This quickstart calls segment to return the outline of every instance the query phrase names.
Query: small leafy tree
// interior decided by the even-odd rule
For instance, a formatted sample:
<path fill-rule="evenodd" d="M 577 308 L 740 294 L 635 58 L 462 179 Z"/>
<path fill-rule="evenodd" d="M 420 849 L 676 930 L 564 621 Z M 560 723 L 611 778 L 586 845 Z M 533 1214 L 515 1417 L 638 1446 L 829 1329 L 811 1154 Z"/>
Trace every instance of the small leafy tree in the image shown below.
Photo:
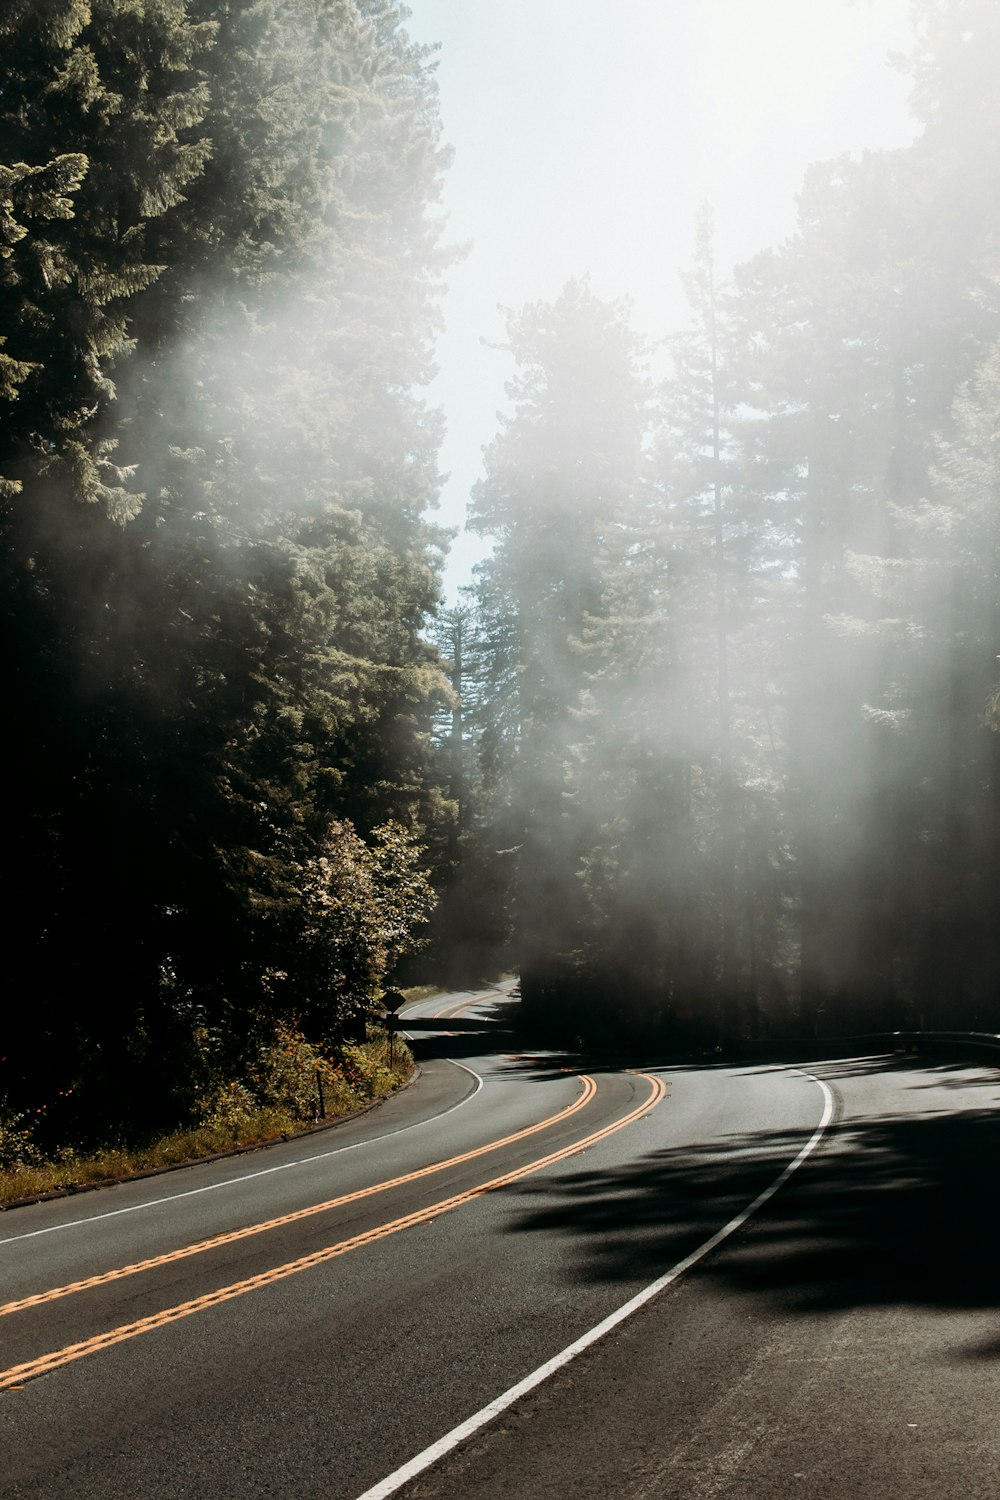
<path fill-rule="evenodd" d="M 419 947 L 435 901 L 428 873 L 421 865 L 423 850 L 412 834 L 399 823 L 389 822 L 373 830 L 370 844 L 365 842 L 350 823 L 332 820 L 314 855 L 281 871 L 283 884 L 264 905 L 278 952 L 285 956 L 285 968 L 273 968 L 268 975 L 274 1006 L 281 1011 L 298 1013 L 309 1036 L 339 1038 L 353 1031 L 369 1011 L 399 960 Z"/>

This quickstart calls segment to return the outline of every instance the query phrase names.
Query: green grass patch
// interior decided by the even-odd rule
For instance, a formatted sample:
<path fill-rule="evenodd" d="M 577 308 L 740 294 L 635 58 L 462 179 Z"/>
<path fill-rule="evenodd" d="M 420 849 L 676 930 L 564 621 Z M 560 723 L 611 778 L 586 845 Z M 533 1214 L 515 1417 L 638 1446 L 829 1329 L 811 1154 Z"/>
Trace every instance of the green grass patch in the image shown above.
<path fill-rule="evenodd" d="M 431 984 L 423 984 L 404 988 L 399 992 L 404 995 L 407 1002 L 412 1002 L 432 998 L 449 992 L 444 989 L 439 985 Z"/>

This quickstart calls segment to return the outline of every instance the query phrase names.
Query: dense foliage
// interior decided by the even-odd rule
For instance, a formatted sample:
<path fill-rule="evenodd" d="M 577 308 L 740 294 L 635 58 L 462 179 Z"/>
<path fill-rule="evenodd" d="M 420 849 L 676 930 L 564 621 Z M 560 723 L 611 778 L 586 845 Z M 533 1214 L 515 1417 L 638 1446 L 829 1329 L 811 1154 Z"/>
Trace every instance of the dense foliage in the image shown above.
<path fill-rule="evenodd" d="M 997 294 L 1000 21 L 987 0 L 920 0 L 911 73 L 920 134 L 913 147 L 815 165 L 802 188 L 797 234 L 719 281 L 706 216 L 685 279 L 691 321 L 668 342 L 669 368 L 630 332 L 628 305 L 603 303 L 585 280 L 509 316 L 510 402 L 472 498 L 471 521 L 496 547 L 462 604 L 435 616 L 443 539 L 424 519 L 436 492 L 439 418 L 425 406 L 444 257 L 435 206 L 443 165 L 432 65 L 388 0 L 9 0 L 0 16 L 0 592 L 7 666 L 9 788 L 2 900 L 11 931 L 0 1100 L 13 1115 L 43 1106 L 56 1134 L 194 1119 L 208 1085 L 251 1089 L 262 1052 L 293 1035 L 344 1058 L 380 990 L 429 931 L 440 975 L 518 964 L 528 1010 L 570 1036 L 662 1035 L 708 1041 L 903 1025 L 998 1026 L 1000 830 L 1000 304 Z"/>
<path fill-rule="evenodd" d="M 432 900 L 418 849 L 440 803 L 427 772 L 429 719 L 446 686 L 421 630 L 437 599 L 437 540 L 421 517 L 435 496 L 438 425 L 417 394 L 429 374 L 441 256 L 434 206 L 443 164 L 432 72 L 390 0 L 16 0 L 0 17 L 5 72 L 0 101 L 0 371 L 4 626 L 11 725 L 4 905 L 17 939 L 6 949 L 12 994 L 2 1091 L 17 1099 L 70 1097 L 81 1118 L 174 1118 L 185 1109 L 201 1037 L 221 1037 L 234 1065 L 255 1055 L 269 1018 L 295 1011 L 317 1035 L 340 1038 L 355 1030 L 396 960 L 418 939 Z"/>

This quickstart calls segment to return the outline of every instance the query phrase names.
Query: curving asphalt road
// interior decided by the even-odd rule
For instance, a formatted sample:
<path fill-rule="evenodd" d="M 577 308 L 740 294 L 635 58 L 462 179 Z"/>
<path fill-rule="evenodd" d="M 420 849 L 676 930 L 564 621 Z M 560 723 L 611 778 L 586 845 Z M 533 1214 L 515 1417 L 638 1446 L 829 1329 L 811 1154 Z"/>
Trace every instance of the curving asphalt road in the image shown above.
<path fill-rule="evenodd" d="M 999 1493 L 996 1167 L 1000 1158 L 1000 1087 L 992 1070 L 875 1058 L 791 1067 L 614 1067 L 513 1050 L 505 995 L 463 992 L 409 1006 L 404 1021 L 423 1060 L 418 1084 L 343 1126 L 257 1153 L 0 1215 L 0 1495 L 24 1497 L 293 1497 L 349 1500 L 409 1497 L 685 1497 L 975 1500 Z"/>

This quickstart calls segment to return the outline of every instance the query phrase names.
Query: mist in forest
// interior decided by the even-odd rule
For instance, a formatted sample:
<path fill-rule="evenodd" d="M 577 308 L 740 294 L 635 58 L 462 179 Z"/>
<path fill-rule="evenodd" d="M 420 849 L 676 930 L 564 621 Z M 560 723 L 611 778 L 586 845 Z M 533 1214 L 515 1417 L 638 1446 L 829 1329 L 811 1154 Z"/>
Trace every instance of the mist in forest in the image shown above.
<path fill-rule="evenodd" d="M 391 0 L 315 6 L 292 0 L 230 5 L 96 1 L 53 8 L 13 6 L 0 19 L 4 80 L 0 98 L 0 365 L 4 623 L 11 664 L 12 717 L 26 732 L 11 752 L 14 806 L 2 897 L 19 935 L 17 972 L 31 976 L 32 1004 L 16 1008 L 0 1060 L 0 1107 L 37 1123 L 54 1143 L 202 1118 L 233 1081 L 257 1098 L 259 1056 L 279 1025 L 328 1050 L 360 1037 L 398 961 L 420 943 L 434 897 L 428 874 L 444 817 L 428 736 L 447 684 L 422 631 L 437 601 L 441 540 L 423 516 L 436 499 L 440 421 L 424 404 L 444 257 L 438 199 L 445 160 L 433 75 Z"/>
<path fill-rule="evenodd" d="M 439 607 L 443 533 L 433 525 L 444 418 L 426 402 L 448 257 L 439 193 L 448 163 L 431 52 L 413 43 L 395 2 L 124 5 L 142 45 L 124 42 L 122 0 L 51 11 L 18 5 L 0 19 L 6 69 L 0 99 L 0 483 L 5 621 L 16 739 L 4 893 L 35 1000 L 12 1023 L 0 1091 L 21 1109 L 51 1094 L 88 1123 L 189 1118 L 214 1087 L 249 1078 L 263 1038 L 291 1016 L 313 1044 L 337 1047 L 363 1032 L 389 982 L 519 969 L 526 1014 L 561 1039 L 675 1041 L 704 1048 L 917 1026 L 996 1028 L 1000 951 L 993 896 L 998 884 L 998 276 L 995 178 L 1000 15 L 979 0 L 920 0 L 909 63 L 918 136 L 911 146 L 815 163 L 801 185 L 796 233 L 725 273 L 708 212 L 691 225 L 684 327 L 640 339 L 630 306 L 581 274 L 505 316 L 510 395 L 470 498 L 469 526 L 493 548 L 457 607 Z"/>
<path fill-rule="evenodd" d="M 998 872 L 998 762 L 997 268 L 988 168 L 1000 146 L 990 80 L 1000 56 L 1000 22 L 989 5 L 917 5 L 911 103 L 922 130 L 913 147 L 814 164 L 801 187 L 797 233 L 723 276 L 716 265 L 710 214 L 694 226 L 692 259 L 683 274 L 691 320 L 668 344 L 668 374 L 651 380 L 625 304 L 603 301 L 585 280 L 508 317 L 512 408 L 487 451 L 470 516 L 497 546 L 471 595 L 477 613 L 463 623 L 472 724 L 466 769 L 471 841 L 517 850 L 508 929 L 532 1010 L 605 1039 L 639 1031 L 727 1044 L 757 1036 L 870 1034 L 905 1027 L 996 1027 L 1000 948 L 993 893 Z"/>

